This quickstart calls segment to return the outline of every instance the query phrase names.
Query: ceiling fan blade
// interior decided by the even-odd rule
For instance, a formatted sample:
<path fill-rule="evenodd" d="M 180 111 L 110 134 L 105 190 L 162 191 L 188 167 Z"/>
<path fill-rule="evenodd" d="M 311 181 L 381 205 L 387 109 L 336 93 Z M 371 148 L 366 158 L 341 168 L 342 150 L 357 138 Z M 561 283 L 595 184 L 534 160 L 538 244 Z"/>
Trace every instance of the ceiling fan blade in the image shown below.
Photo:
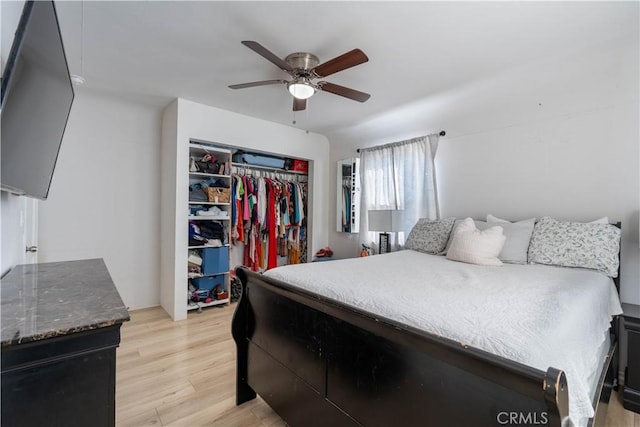
<path fill-rule="evenodd" d="M 258 43 L 254 41 L 242 41 L 241 43 L 252 50 L 271 62 L 280 68 L 288 72 L 292 72 L 293 70 L 290 65 L 270 51 Z"/>
<path fill-rule="evenodd" d="M 264 81 L 251 82 L 247 83 L 230 85 L 228 87 L 232 89 L 239 89 L 260 86 L 278 84 L 284 84 L 288 82 L 285 80 L 266 80 Z"/>
<path fill-rule="evenodd" d="M 368 61 L 368 57 L 359 49 L 354 49 L 346 53 L 328 61 L 315 67 L 312 71 L 319 77 L 325 77 L 335 73 L 352 67 Z"/>
<path fill-rule="evenodd" d="M 301 111 L 306 109 L 306 105 L 307 101 L 306 99 L 299 99 L 294 97 L 293 100 L 293 111 Z"/>
<path fill-rule="evenodd" d="M 327 82 L 318 82 L 318 85 L 322 91 L 328 92 L 351 99 L 360 102 L 364 102 L 368 100 L 371 95 L 366 93 L 362 92 L 349 88 Z"/>

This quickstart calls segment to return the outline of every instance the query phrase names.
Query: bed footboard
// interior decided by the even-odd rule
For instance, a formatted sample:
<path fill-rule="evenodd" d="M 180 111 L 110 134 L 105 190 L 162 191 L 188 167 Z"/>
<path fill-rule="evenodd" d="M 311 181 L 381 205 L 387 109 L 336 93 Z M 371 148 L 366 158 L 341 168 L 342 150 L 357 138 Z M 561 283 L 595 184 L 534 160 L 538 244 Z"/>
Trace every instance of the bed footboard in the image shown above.
<path fill-rule="evenodd" d="M 234 313 L 232 331 L 237 347 L 236 403 L 240 404 L 254 398 L 257 392 L 290 426 L 370 426 L 529 425 L 561 426 L 561 420 L 568 415 L 568 391 L 564 372 L 551 368 L 545 372 L 385 319 L 379 318 L 241 268 L 236 271 L 243 284 L 243 293 Z"/>

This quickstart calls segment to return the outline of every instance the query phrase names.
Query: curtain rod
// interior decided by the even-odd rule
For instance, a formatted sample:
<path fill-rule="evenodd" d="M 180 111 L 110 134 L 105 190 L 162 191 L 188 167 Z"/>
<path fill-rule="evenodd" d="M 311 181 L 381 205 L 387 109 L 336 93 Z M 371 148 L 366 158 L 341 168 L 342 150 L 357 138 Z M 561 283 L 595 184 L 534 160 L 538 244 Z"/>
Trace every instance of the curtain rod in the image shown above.
<path fill-rule="evenodd" d="M 443 130 L 439 132 L 439 136 L 441 136 L 441 137 L 446 135 L 446 132 Z M 359 148 L 355 151 L 358 153 L 360 153 L 361 149 Z"/>

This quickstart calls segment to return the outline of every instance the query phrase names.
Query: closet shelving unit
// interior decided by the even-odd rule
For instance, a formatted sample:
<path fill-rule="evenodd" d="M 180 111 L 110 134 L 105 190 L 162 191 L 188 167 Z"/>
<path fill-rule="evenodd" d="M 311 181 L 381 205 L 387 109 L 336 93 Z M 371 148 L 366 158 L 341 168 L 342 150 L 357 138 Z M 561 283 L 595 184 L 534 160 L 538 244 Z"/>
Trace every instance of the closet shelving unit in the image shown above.
<path fill-rule="evenodd" d="M 207 307 L 229 303 L 230 285 L 229 267 L 230 263 L 229 243 L 231 227 L 231 206 L 229 202 L 204 201 L 196 201 L 188 200 L 189 209 L 193 206 L 217 207 L 221 210 L 227 212 L 226 217 L 205 215 L 201 216 L 188 214 L 187 221 L 210 222 L 218 222 L 224 226 L 226 241 L 222 246 L 208 245 L 187 246 L 187 252 L 194 250 L 198 252 L 205 263 L 205 253 L 220 252 L 215 257 L 226 256 L 226 268 L 221 270 L 201 274 L 189 272 L 185 265 L 185 271 L 187 276 L 185 294 L 187 298 L 187 310 L 198 310 Z M 218 162 L 226 163 L 227 167 L 224 174 L 215 174 L 189 171 L 189 185 L 208 180 L 213 180 L 224 183 L 225 188 L 231 188 L 231 150 L 217 146 L 194 141 L 189 142 L 189 158 L 199 159 L 206 154 L 214 156 Z M 221 299 L 214 299 L 210 302 L 192 301 L 188 289 L 188 280 L 198 278 L 223 276 L 223 290 L 227 292 L 227 298 Z M 227 248 L 222 252 L 220 248 Z"/>

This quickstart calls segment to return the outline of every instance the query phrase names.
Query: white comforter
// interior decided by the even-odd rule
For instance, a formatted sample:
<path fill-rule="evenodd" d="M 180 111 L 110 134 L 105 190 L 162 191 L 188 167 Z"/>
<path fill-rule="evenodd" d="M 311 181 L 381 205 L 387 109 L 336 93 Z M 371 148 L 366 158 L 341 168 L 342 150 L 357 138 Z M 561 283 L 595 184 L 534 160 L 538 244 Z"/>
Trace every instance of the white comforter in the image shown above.
<path fill-rule="evenodd" d="M 613 315 L 623 313 L 613 281 L 603 274 L 588 270 L 546 266 L 506 264 L 500 267 L 478 266 L 451 261 L 441 256 L 432 256 L 408 250 L 370 257 L 281 267 L 267 271 L 265 275 L 361 309 L 375 315 L 391 319 L 522 363 L 546 371 L 549 366 L 565 371 L 569 387 L 570 417 L 574 424 L 583 426 L 594 414 L 589 393 L 589 378 Z"/>

